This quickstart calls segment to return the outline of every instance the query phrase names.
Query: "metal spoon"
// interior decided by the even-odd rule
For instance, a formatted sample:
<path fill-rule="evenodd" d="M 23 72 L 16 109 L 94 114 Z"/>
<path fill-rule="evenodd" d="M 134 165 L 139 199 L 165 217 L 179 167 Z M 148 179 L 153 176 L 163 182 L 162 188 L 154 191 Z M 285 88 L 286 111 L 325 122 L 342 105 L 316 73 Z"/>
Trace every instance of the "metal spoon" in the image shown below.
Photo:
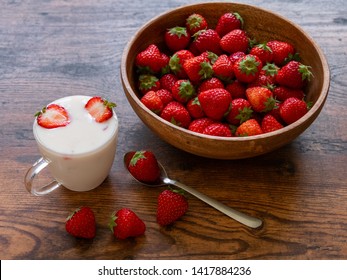
<path fill-rule="evenodd" d="M 162 165 L 158 162 L 161 173 L 160 177 L 158 181 L 152 184 L 144 183 L 140 181 L 133 177 L 137 181 L 142 184 L 151 187 L 157 187 L 165 185 L 172 185 L 182 189 L 216 209 L 233 219 L 249 227 L 253 228 L 257 228 L 262 225 L 262 221 L 259 219 L 248 215 L 231 208 L 223 204 L 218 201 L 203 194 L 194 189 L 183 184 L 175 180 L 168 178 L 166 171 Z M 130 162 L 133 152 L 129 152 L 124 155 L 123 161 L 126 168 L 128 171 L 127 164 Z"/>

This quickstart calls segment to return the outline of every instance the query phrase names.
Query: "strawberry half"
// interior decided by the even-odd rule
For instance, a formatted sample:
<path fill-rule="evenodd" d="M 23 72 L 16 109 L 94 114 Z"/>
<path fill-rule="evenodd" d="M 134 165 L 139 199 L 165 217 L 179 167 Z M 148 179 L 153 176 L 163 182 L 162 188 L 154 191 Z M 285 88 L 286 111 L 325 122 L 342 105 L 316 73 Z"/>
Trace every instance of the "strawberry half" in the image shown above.
<path fill-rule="evenodd" d="M 55 104 L 51 104 L 46 107 L 44 107 L 41 111 L 36 113 L 35 115 L 37 118 L 37 123 L 42 127 L 50 129 L 53 128 L 62 127 L 68 125 L 70 122 L 69 118 L 68 113 L 65 108 L 59 105 Z"/>
<path fill-rule="evenodd" d="M 86 109 L 89 113 L 95 120 L 95 121 L 100 123 L 105 121 L 112 117 L 113 113 L 112 108 L 116 106 L 116 104 L 108 101 L 98 96 L 94 97 L 92 97 L 87 103 L 85 106 Z"/>
<path fill-rule="evenodd" d="M 72 213 L 69 215 L 66 221 L 65 227 L 67 232 L 73 236 L 79 238 L 84 238 L 91 239 L 95 237 L 96 233 L 96 226 L 95 217 L 93 212 L 91 208 L 84 206 L 85 207 L 78 208 Z"/>

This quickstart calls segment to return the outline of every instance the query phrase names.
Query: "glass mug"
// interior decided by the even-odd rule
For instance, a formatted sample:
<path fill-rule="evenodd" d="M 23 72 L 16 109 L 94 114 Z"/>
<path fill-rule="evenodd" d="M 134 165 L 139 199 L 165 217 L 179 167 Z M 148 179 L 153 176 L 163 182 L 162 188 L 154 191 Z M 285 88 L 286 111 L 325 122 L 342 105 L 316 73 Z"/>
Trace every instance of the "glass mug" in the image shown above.
<path fill-rule="evenodd" d="M 69 115 L 70 122 L 67 126 L 49 129 L 41 127 L 35 119 L 33 126 L 33 132 L 39 150 L 42 157 L 31 166 L 27 172 L 24 179 L 24 183 L 27 190 L 34 195 L 44 195 L 49 193 L 62 185 L 66 188 L 75 191 L 88 191 L 97 187 L 105 180 L 109 173 L 115 158 L 118 135 L 118 119 L 114 111 L 111 118 L 99 124 L 92 118 L 84 107 L 91 96 L 76 95 L 65 97 L 51 102 L 62 106 L 66 109 Z M 50 183 L 43 186 L 37 186 L 34 182 L 36 176 L 47 166 L 54 180 Z"/>

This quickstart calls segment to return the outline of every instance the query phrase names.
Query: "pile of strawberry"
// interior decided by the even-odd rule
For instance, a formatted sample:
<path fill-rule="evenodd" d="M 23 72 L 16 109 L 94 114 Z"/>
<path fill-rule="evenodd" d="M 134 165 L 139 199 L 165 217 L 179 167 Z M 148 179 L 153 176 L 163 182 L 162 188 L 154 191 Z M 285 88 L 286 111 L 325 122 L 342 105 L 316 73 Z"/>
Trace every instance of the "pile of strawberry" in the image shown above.
<path fill-rule="evenodd" d="M 219 18 L 215 28 L 209 27 L 207 21 L 202 15 L 194 13 L 187 17 L 185 22 L 180 26 L 173 27 L 167 30 L 163 39 L 167 48 L 160 50 L 157 45 L 151 44 L 136 55 L 135 66 L 138 74 L 137 81 L 142 103 L 148 108 L 169 122 L 192 131 L 209 135 L 229 137 L 234 136 L 250 136 L 274 131 L 294 122 L 306 114 L 309 108 L 305 101 L 305 86 L 312 76 L 310 67 L 299 62 L 300 58 L 292 44 L 283 41 L 273 40 L 256 44 L 243 28 L 243 18 L 237 13 L 225 13 Z"/>

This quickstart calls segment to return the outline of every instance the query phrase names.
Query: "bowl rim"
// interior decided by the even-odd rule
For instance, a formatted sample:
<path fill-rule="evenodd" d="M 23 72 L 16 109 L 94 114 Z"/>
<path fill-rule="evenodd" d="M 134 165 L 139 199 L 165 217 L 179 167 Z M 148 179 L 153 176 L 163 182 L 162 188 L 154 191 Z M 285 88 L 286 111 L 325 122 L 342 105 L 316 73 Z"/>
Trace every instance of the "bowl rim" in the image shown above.
<path fill-rule="evenodd" d="M 134 33 L 132 37 L 126 45 L 122 53 L 120 68 L 122 83 L 138 106 L 160 122 L 162 122 L 174 129 L 193 136 L 197 138 L 215 140 L 233 142 L 255 141 L 256 140 L 270 138 L 280 134 L 283 134 L 291 130 L 295 127 L 299 127 L 311 119 L 312 115 L 318 114 L 321 110 L 327 98 L 330 85 L 330 69 L 326 58 L 322 50 L 312 37 L 300 26 L 294 22 L 278 13 L 268 9 L 248 4 L 233 2 L 201 2 L 193 4 L 182 5 L 175 8 L 169 9 L 152 18 L 144 24 Z M 309 39 L 312 43 L 317 52 L 323 67 L 324 77 L 322 85 L 321 93 L 316 101 L 310 109 L 305 115 L 295 122 L 275 131 L 252 136 L 234 137 L 224 137 L 207 135 L 191 131 L 173 124 L 170 122 L 165 120 L 150 110 L 141 102 L 139 97 L 134 92 L 129 82 L 126 69 L 127 55 L 131 47 L 137 38 L 137 34 L 140 34 L 154 22 L 162 18 L 166 17 L 171 13 L 175 13 L 180 10 L 195 6 L 196 7 L 207 5 L 210 5 L 208 4 L 221 5 L 242 6 L 247 8 L 257 9 L 276 16 L 287 22 L 293 26 Z"/>

